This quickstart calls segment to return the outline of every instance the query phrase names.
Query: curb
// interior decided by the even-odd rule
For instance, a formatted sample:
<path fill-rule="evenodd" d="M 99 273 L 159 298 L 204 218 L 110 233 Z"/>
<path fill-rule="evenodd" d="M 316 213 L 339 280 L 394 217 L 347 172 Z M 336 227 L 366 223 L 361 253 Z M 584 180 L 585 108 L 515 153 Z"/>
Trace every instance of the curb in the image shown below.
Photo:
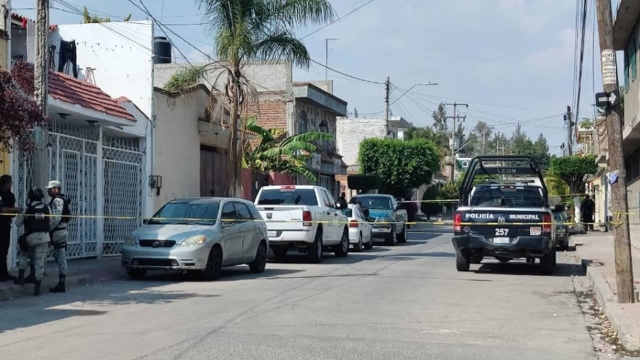
<path fill-rule="evenodd" d="M 597 269 L 591 265 L 591 260 L 584 258 L 578 249 L 577 254 L 581 259 L 581 266 L 585 269 L 587 278 L 594 291 L 597 302 L 601 306 L 602 311 L 609 321 L 612 327 L 615 331 L 623 347 L 629 351 L 635 351 L 640 350 L 640 330 L 636 324 L 627 317 L 622 307 L 618 303 L 615 295 L 604 278 Z"/>
<path fill-rule="evenodd" d="M 24 286 L 12 284 L 8 286 L 0 287 L 0 301 L 9 300 L 25 296 L 33 296 L 33 284 L 25 284 Z M 93 283 L 92 277 L 88 275 L 78 275 L 74 276 L 68 276 L 66 279 L 66 285 L 67 289 Z M 50 288 L 54 287 L 58 281 L 57 277 L 55 278 L 45 278 L 42 283 L 41 286 L 43 294 L 48 293 Z"/>

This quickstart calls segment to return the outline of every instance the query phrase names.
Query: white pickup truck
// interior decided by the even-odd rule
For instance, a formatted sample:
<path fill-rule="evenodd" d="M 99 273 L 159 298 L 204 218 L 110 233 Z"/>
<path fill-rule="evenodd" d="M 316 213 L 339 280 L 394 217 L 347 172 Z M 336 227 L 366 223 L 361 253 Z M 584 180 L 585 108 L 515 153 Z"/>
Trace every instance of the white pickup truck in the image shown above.
<path fill-rule="evenodd" d="M 283 185 L 281 186 L 265 186 L 260 189 L 256 197 L 255 204 L 262 217 L 266 222 L 270 246 L 276 256 L 281 257 L 286 255 L 290 249 L 297 249 L 300 253 L 307 253 L 307 259 L 313 263 L 319 263 L 322 259 L 324 249 L 331 249 L 337 257 L 347 257 L 349 249 L 348 220 L 341 212 L 333 197 L 324 187 L 307 185 Z"/>

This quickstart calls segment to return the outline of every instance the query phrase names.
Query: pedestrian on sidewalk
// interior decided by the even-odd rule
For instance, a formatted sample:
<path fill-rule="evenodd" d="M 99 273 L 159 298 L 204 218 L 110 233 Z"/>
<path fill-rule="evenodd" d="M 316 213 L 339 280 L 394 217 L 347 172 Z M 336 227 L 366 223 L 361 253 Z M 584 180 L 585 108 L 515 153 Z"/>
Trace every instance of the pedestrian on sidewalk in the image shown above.
<path fill-rule="evenodd" d="M 11 233 L 11 229 L 12 219 L 16 216 L 8 214 L 16 214 L 21 212 L 21 210 L 15 206 L 16 199 L 11 190 L 13 184 L 11 175 L 2 175 L 0 178 L 0 212 L 3 214 L 0 214 L 0 281 L 6 281 L 16 279 L 8 271 L 8 251 L 10 247 Z"/>
<path fill-rule="evenodd" d="M 41 296 L 41 283 L 43 278 L 50 237 L 49 233 L 51 229 L 51 212 L 48 206 L 43 203 L 45 195 L 42 189 L 38 188 L 29 189 L 28 196 L 28 205 L 25 213 L 18 216 L 16 220 L 16 226 L 20 227 L 24 226 L 24 232 L 19 240 L 20 252 L 18 256 L 18 264 L 19 272 L 18 277 L 15 281 L 16 285 L 25 285 L 25 273 L 29 257 L 31 257 L 35 269 L 34 292 L 34 296 Z"/>
<path fill-rule="evenodd" d="M 66 256 L 66 252 L 68 236 L 68 231 L 67 227 L 70 220 L 70 200 L 65 197 L 61 192 L 61 181 L 53 180 L 48 183 L 47 189 L 48 193 L 51 198 L 49 205 L 53 216 L 52 221 L 51 242 L 54 248 L 53 256 L 59 271 L 59 281 L 57 285 L 49 291 L 55 293 L 61 293 L 66 292 L 65 284 L 67 265 Z"/>
<path fill-rule="evenodd" d="M 584 199 L 581 204 L 581 209 L 580 209 L 582 216 L 582 220 L 585 233 L 589 230 L 594 231 L 594 217 L 595 203 L 591 200 L 589 195 L 586 195 Z"/>

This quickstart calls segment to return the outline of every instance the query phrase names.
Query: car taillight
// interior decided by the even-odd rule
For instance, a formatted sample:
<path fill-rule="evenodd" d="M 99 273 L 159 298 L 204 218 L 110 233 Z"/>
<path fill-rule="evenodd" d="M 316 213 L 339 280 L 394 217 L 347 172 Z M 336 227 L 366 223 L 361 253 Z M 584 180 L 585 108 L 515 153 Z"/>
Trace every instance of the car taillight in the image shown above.
<path fill-rule="evenodd" d="M 453 222 L 454 228 L 454 232 L 461 232 L 462 230 L 462 214 L 460 213 L 455 213 L 454 215 Z"/>
<path fill-rule="evenodd" d="M 551 215 L 547 214 L 544 214 L 543 219 L 543 232 L 546 233 L 551 233 L 552 229 L 552 222 Z"/>
<path fill-rule="evenodd" d="M 349 227 L 353 228 L 357 228 L 358 226 L 358 221 L 356 220 L 351 220 L 349 224 Z"/>
<path fill-rule="evenodd" d="M 303 221 L 303 226 L 312 226 L 312 216 L 310 211 L 303 211 L 302 217 Z"/>

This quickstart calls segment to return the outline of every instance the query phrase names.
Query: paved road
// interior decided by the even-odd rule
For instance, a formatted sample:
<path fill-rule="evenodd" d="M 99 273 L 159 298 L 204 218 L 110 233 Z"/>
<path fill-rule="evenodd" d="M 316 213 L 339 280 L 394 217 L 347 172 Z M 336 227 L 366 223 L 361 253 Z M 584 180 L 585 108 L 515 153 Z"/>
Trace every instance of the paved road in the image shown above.
<path fill-rule="evenodd" d="M 267 271 L 261 276 L 250 275 L 246 267 L 230 268 L 219 281 L 210 283 L 165 276 L 144 281 L 116 281 L 74 290 L 59 296 L 50 295 L 0 303 L 0 359 L 64 359 L 68 360 L 167 359 L 360 359 L 476 359 L 541 359 L 582 360 L 595 358 L 583 315 L 576 303 L 571 274 L 579 272 L 579 265 L 563 263 L 569 260 L 559 253 L 557 274 L 550 277 L 535 275 L 527 264 L 483 265 L 480 271 L 455 272 L 453 253 L 447 228 L 419 227 L 412 231 L 409 243 L 392 248 L 380 246 L 342 259 L 330 257 L 317 266 L 296 259 L 283 263 L 269 263 Z"/>

